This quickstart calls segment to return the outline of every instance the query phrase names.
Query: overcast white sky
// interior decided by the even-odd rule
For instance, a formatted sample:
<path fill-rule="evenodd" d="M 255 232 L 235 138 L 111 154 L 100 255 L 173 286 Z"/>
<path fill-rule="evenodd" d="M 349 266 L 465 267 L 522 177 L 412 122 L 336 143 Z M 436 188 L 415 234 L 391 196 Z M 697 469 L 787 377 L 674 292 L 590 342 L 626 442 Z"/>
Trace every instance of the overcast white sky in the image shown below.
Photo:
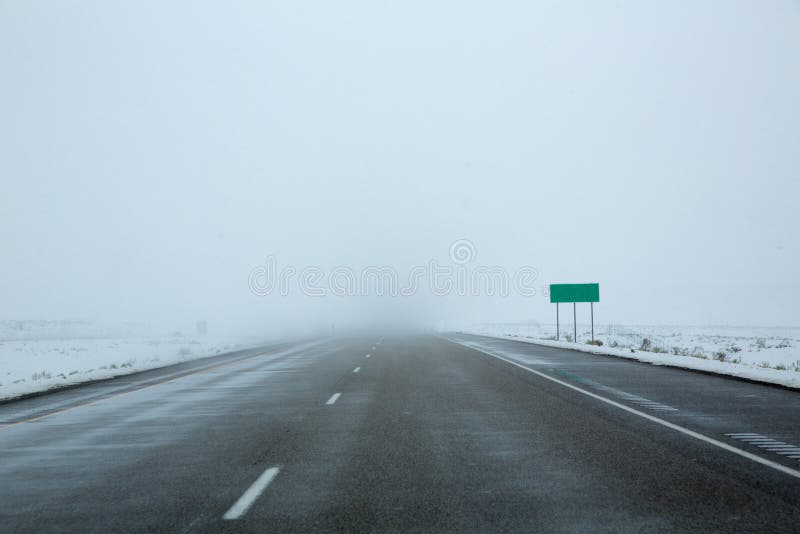
<path fill-rule="evenodd" d="M 318 299 L 301 295 L 256 297 L 248 290 L 248 273 L 274 254 L 279 266 L 392 265 L 401 273 L 432 258 L 445 263 L 451 242 L 464 237 L 476 244 L 475 264 L 502 266 L 511 272 L 526 264 L 539 270 L 537 287 L 553 282 L 600 282 L 598 321 L 634 323 L 800 325 L 800 284 L 797 279 L 800 173 L 800 6 L 795 1 L 375 2 L 145 2 L 0 0 L 0 319 L 89 318 L 161 321 L 206 318 L 213 324 L 236 323 L 256 330 L 265 324 L 300 322 L 320 324 L 391 316 L 393 321 L 554 320 L 545 296 L 496 298 Z"/>

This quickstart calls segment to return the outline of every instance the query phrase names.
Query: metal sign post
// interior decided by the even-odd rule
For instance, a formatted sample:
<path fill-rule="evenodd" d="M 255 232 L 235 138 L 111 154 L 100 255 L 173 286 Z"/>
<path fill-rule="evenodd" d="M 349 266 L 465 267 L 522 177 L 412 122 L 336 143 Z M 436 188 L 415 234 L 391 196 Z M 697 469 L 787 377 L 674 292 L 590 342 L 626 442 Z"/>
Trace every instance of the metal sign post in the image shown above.
<path fill-rule="evenodd" d="M 577 342 L 577 333 L 576 312 L 576 304 L 577 303 L 573 302 L 573 321 L 574 331 L 573 342 Z"/>
<path fill-rule="evenodd" d="M 557 319 L 557 334 L 556 339 L 558 342 L 559 338 L 559 310 L 558 303 L 556 303 Z"/>

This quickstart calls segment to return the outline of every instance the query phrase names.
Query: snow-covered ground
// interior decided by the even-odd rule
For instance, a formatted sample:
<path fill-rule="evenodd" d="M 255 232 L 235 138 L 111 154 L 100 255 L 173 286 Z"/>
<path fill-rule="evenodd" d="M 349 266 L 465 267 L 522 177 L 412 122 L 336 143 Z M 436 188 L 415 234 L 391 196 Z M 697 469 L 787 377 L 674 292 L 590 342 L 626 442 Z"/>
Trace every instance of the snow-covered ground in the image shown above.
<path fill-rule="evenodd" d="M 527 322 L 523 323 L 483 324 L 460 330 L 464 332 L 565 347 L 629 358 L 656 364 L 669 365 L 724 374 L 800 388 L 800 328 L 771 327 L 695 326 L 602 325 L 595 325 L 595 339 L 602 342 L 602 346 L 587 345 L 591 337 L 590 325 L 578 324 L 578 343 L 572 343 L 573 324 L 561 325 L 560 341 L 555 341 L 556 325 Z"/>
<path fill-rule="evenodd" d="M 107 378 L 232 351 L 247 346 L 228 339 L 214 338 L 199 334 L 185 335 L 179 332 L 158 333 L 140 325 L 112 326 L 100 326 L 92 323 L 60 321 L 0 321 L 0 400 L 89 380 Z"/>

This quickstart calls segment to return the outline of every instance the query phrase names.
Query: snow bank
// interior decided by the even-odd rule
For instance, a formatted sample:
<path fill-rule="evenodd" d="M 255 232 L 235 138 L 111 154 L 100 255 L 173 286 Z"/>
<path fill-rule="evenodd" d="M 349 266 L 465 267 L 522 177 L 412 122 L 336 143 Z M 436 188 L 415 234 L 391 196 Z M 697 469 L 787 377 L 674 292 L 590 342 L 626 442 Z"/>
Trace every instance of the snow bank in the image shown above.
<path fill-rule="evenodd" d="M 49 339 L 45 340 L 20 340 L 0 342 L 0 400 L 86 381 L 108 378 L 210 356 L 243 348 L 239 344 L 216 341 L 189 339 L 161 339 L 139 340 L 115 339 L 74 339 L 62 340 Z"/>

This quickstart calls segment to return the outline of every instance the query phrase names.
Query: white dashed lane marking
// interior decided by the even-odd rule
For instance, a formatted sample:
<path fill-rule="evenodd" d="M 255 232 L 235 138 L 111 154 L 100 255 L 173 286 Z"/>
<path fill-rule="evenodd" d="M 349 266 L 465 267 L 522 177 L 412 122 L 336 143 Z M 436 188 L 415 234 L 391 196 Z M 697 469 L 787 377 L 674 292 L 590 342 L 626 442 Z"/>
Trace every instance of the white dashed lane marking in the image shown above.
<path fill-rule="evenodd" d="M 264 471 L 260 477 L 255 481 L 224 515 L 222 519 L 229 520 L 233 520 L 241 518 L 249 509 L 255 501 L 279 473 L 280 469 L 277 467 L 271 467 Z"/>
<path fill-rule="evenodd" d="M 338 399 L 341 395 L 341 393 L 335 393 L 330 397 L 326 403 L 326 405 L 333 405 Z"/>
<path fill-rule="evenodd" d="M 361 367 L 356 367 L 353 371 L 353 373 L 358 373 L 360 371 Z"/>

